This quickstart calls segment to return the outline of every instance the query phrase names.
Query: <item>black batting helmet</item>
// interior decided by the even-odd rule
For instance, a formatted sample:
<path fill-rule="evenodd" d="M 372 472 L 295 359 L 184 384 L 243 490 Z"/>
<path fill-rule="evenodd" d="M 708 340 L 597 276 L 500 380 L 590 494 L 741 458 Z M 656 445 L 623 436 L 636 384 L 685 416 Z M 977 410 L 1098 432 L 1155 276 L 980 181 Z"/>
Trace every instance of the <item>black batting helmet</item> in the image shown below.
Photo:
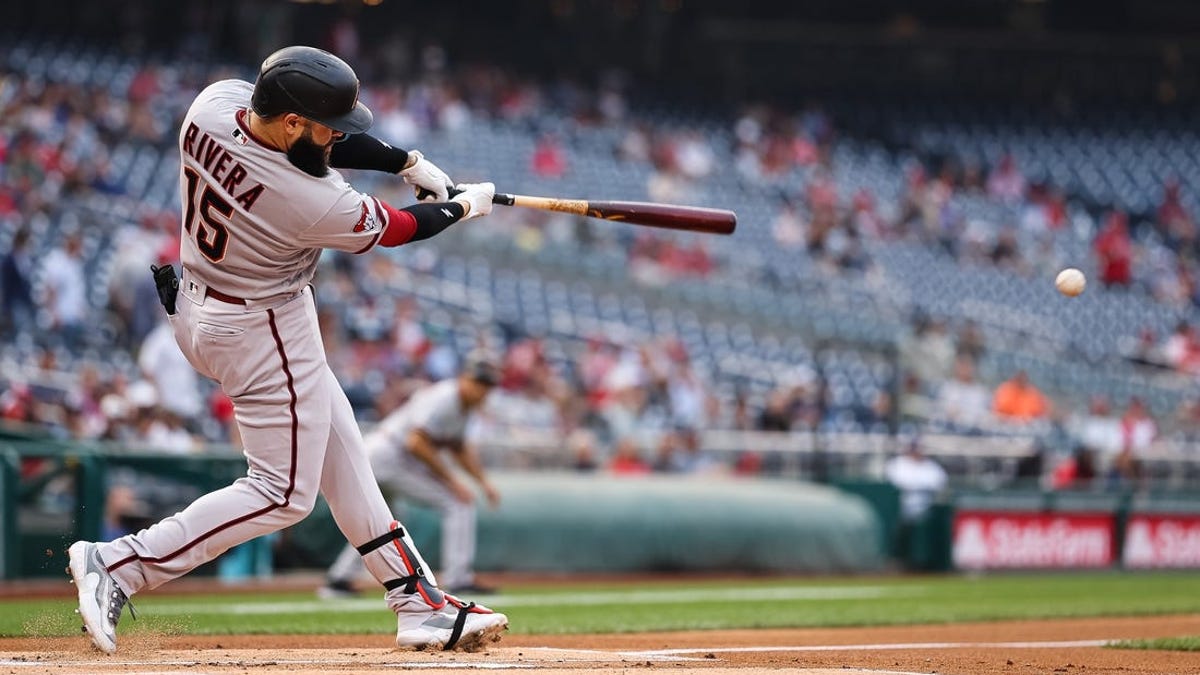
<path fill-rule="evenodd" d="M 251 105 L 256 114 L 267 117 L 286 112 L 292 112 L 346 134 L 354 134 L 366 131 L 372 125 L 373 117 L 369 109 L 358 100 L 359 82 L 352 68 L 340 58 L 320 49 L 304 46 L 292 46 L 278 50 L 267 57 L 262 64 L 255 84 Z"/>

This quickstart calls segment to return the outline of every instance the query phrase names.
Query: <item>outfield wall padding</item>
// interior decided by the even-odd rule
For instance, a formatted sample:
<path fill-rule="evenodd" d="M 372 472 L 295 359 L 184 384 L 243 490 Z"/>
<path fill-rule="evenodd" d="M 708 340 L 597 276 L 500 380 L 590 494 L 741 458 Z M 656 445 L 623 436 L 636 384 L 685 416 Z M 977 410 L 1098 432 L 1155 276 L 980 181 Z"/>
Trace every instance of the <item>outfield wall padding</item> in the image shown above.
<path fill-rule="evenodd" d="M 881 524 L 864 499 L 828 487 L 794 481 L 744 480 L 709 480 L 681 477 L 616 477 L 609 475 L 548 474 L 499 474 L 492 479 L 504 497 L 497 511 L 479 509 L 477 569 L 490 571 L 597 572 L 667 571 L 847 572 L 877 570 L 884 565 Z M 430 566 L 439 569 L 440 524 L 437 515 L 427 508 L 408 506 L 398 512 Z"/>

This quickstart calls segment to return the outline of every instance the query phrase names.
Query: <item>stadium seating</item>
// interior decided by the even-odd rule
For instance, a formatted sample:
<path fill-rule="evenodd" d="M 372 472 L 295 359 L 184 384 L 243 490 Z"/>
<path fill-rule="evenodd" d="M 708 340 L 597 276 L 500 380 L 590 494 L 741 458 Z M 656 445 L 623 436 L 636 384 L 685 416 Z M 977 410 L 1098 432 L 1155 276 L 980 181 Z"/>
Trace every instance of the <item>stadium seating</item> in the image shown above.
<path fill-rule="evenodd" d="M 1190 210 L 1198 211 L 1200 139 L 1152 116 L 1104 119 L 1082 129 L 931 104 L 928 108 L 900 107 L 888 118 L 883 137 L 843 132 L 829 162 L 841 196 L 869 187 L 884 213 L 895 213 L 904 194 L 906 169 L 924 154 L 992 164 L 1005 154 L 1014 155 L 1029 178 L 1050 180 L 1071 194 L 1070 227 L 1047 240 L 1023 232 L 1022 251 L 1040 250 L 1036 272 L 1027 276 L 959 260 L 923 242 L 884 240 L 864 242 L 874 271 L 829 273 L 805 250 L 777 246 L 771 231 L 783 184 L 804 185 L 813 169 L 800 167 L 770 186 L 736 177 L 727 119 L 648 112 L 644 121 L 663 130 L 699 130 L 709 138 L 720 170 L 690 186 L 688 202 L 737 210 L 741 222 L 735 238 L 707 241 L 716 272 L 650 287 L 630 277 L 629 249 L 636 234 L 622 225 L 598 226 L 598 246 L 545 236 L 533 247 L 505 235 L 520 227 L 519 216 L 499 215 L 502 228 L 474 227 L 414 248 L 388 252 L 400 265 L 426 268 L 422 283 L 391 288 L 395 294 L 413 295 L 459 352 L 470 348 L 482 328 L 500 341 L 510 335 L 495 326 L 547 338 L 550 358 L 563 368 L 589 336 L 602 333 L 621 343 L 652 335 L 676 335 L 726 405 L 741 391 L 757 410 L 769 392 L 803 369 L 819 373 L 828 388 L 828 408 L 819 431 L 841 433 L 883 432 L 889 425 L 868 413 L 878 395 L 898 388 L 894 350 L 911 332 L 916 314 L 977 321 L 989 344 L 980 366 L 981 379 L 992 387 L 1020 368 L 1071 408 L 1097 393 L 1121 402 L 1138 395 L 1160 416 L 1198 395 L 1192 379 L 1144 369 L 1125 360 L 1125 344 L 1142 329 L 1165 335 L 1181 320 L 1195 320 L 1195 310 L 1162 304 L 1137 291 L 1112 291 L 1094 287 L 1067 306 L 1048 282 L 1057 268 L 1071 264 L 1092 275 L 1090 244 L 1096 225 L 1086 205 L 1111 204 L 1141 215 L 1153 209 L 1165 179 L 1179 178 Z M 479 114 L 453 133 L 427 129 L 419 142 L 424 153 L 462 179 L 492 179 L 503 192 L 649 200 L 650 164 L 618 160 L 613 152 L 623 129 L 610 125 L 567 125 L 549 108 L 534 120 L 507 121 Z M 178 209 L 178 168 L 173 129 L 203 74 L 183 63 L 158 64 L 161 90 L 153 111 L 167 133 L 155 142 L 118 137 L 107 149 L 107 190 L 94 189 L 33 222 L 42 254 L 68 229 L 84 232 L 90 305 L 98 311 L 108 306 L 118 228 L 152 209 Z M 130 58 L 60 43 L 14 40 L 0 50 L 0 64 L 27 81 L 59 81 L 123 97 L 144 64 Z M 61 350 L 59 366 L 69 370 L 81 362 L 133 373 L 129 352 L 113 348 L 122 329 L 106 319 L 76 351 Z M 956 195 L 950 205 L 989 236 L 1023 217 L 1019 210 L 974 194 Z M 562 132 L 569 170 L 558 180 L 534 175 L 528 161 L 542 129 Z M 36 331 L 18 330 L 0 345 L 5 380 L 29 368 L 38 346 Z M 850 129 L 865 127 L 874 113 L 851 107 L 842 111 Z M 384 188 L 384 177 L 357 173 L 353 182 L 365 191 Z M 18 220 L 0 222 L 0 249 L 10 242 Z M 690 245 L 698 235 L 663 233 L 662 238 Z"/>

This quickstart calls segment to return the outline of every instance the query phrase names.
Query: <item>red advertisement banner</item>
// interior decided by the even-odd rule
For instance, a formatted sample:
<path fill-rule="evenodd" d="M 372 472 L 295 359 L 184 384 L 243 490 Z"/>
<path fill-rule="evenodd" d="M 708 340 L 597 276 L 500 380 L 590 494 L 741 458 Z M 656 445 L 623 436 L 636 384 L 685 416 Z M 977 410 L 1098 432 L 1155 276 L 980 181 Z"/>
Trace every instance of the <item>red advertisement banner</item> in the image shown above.
<path fill-rule="evenodd" d="M 1116 523 L 1112 513 L 1054 513 L 968 511 L 956 513 L 953 530 L 953 558 L 956 568 L 964 569 L 1101 568 L 1111 566 L 1115 560 L 1114 536 Z"/>
<path fill-rule="evenodd" d="M 1200 514 L 1132 514 L 1127 521 L 1122 557 L 1124 566 L 1133 569 L 1158 568 L 1200 568 Z"/>

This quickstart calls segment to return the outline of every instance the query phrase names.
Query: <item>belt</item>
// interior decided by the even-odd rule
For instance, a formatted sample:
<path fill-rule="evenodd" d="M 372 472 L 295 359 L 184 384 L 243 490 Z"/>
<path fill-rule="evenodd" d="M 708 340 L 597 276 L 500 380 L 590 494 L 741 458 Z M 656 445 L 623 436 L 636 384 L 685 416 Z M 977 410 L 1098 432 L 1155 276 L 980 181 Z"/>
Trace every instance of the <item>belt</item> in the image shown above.
<path fill-rule="evenodd" d="M 206 297 L 211 297 L 217 300 L 232 304 L 246 305 L 247 303 L 245 299 L 229 295 L 216 290 L 210 286 L 207 286 L 205 293 Z"/>

